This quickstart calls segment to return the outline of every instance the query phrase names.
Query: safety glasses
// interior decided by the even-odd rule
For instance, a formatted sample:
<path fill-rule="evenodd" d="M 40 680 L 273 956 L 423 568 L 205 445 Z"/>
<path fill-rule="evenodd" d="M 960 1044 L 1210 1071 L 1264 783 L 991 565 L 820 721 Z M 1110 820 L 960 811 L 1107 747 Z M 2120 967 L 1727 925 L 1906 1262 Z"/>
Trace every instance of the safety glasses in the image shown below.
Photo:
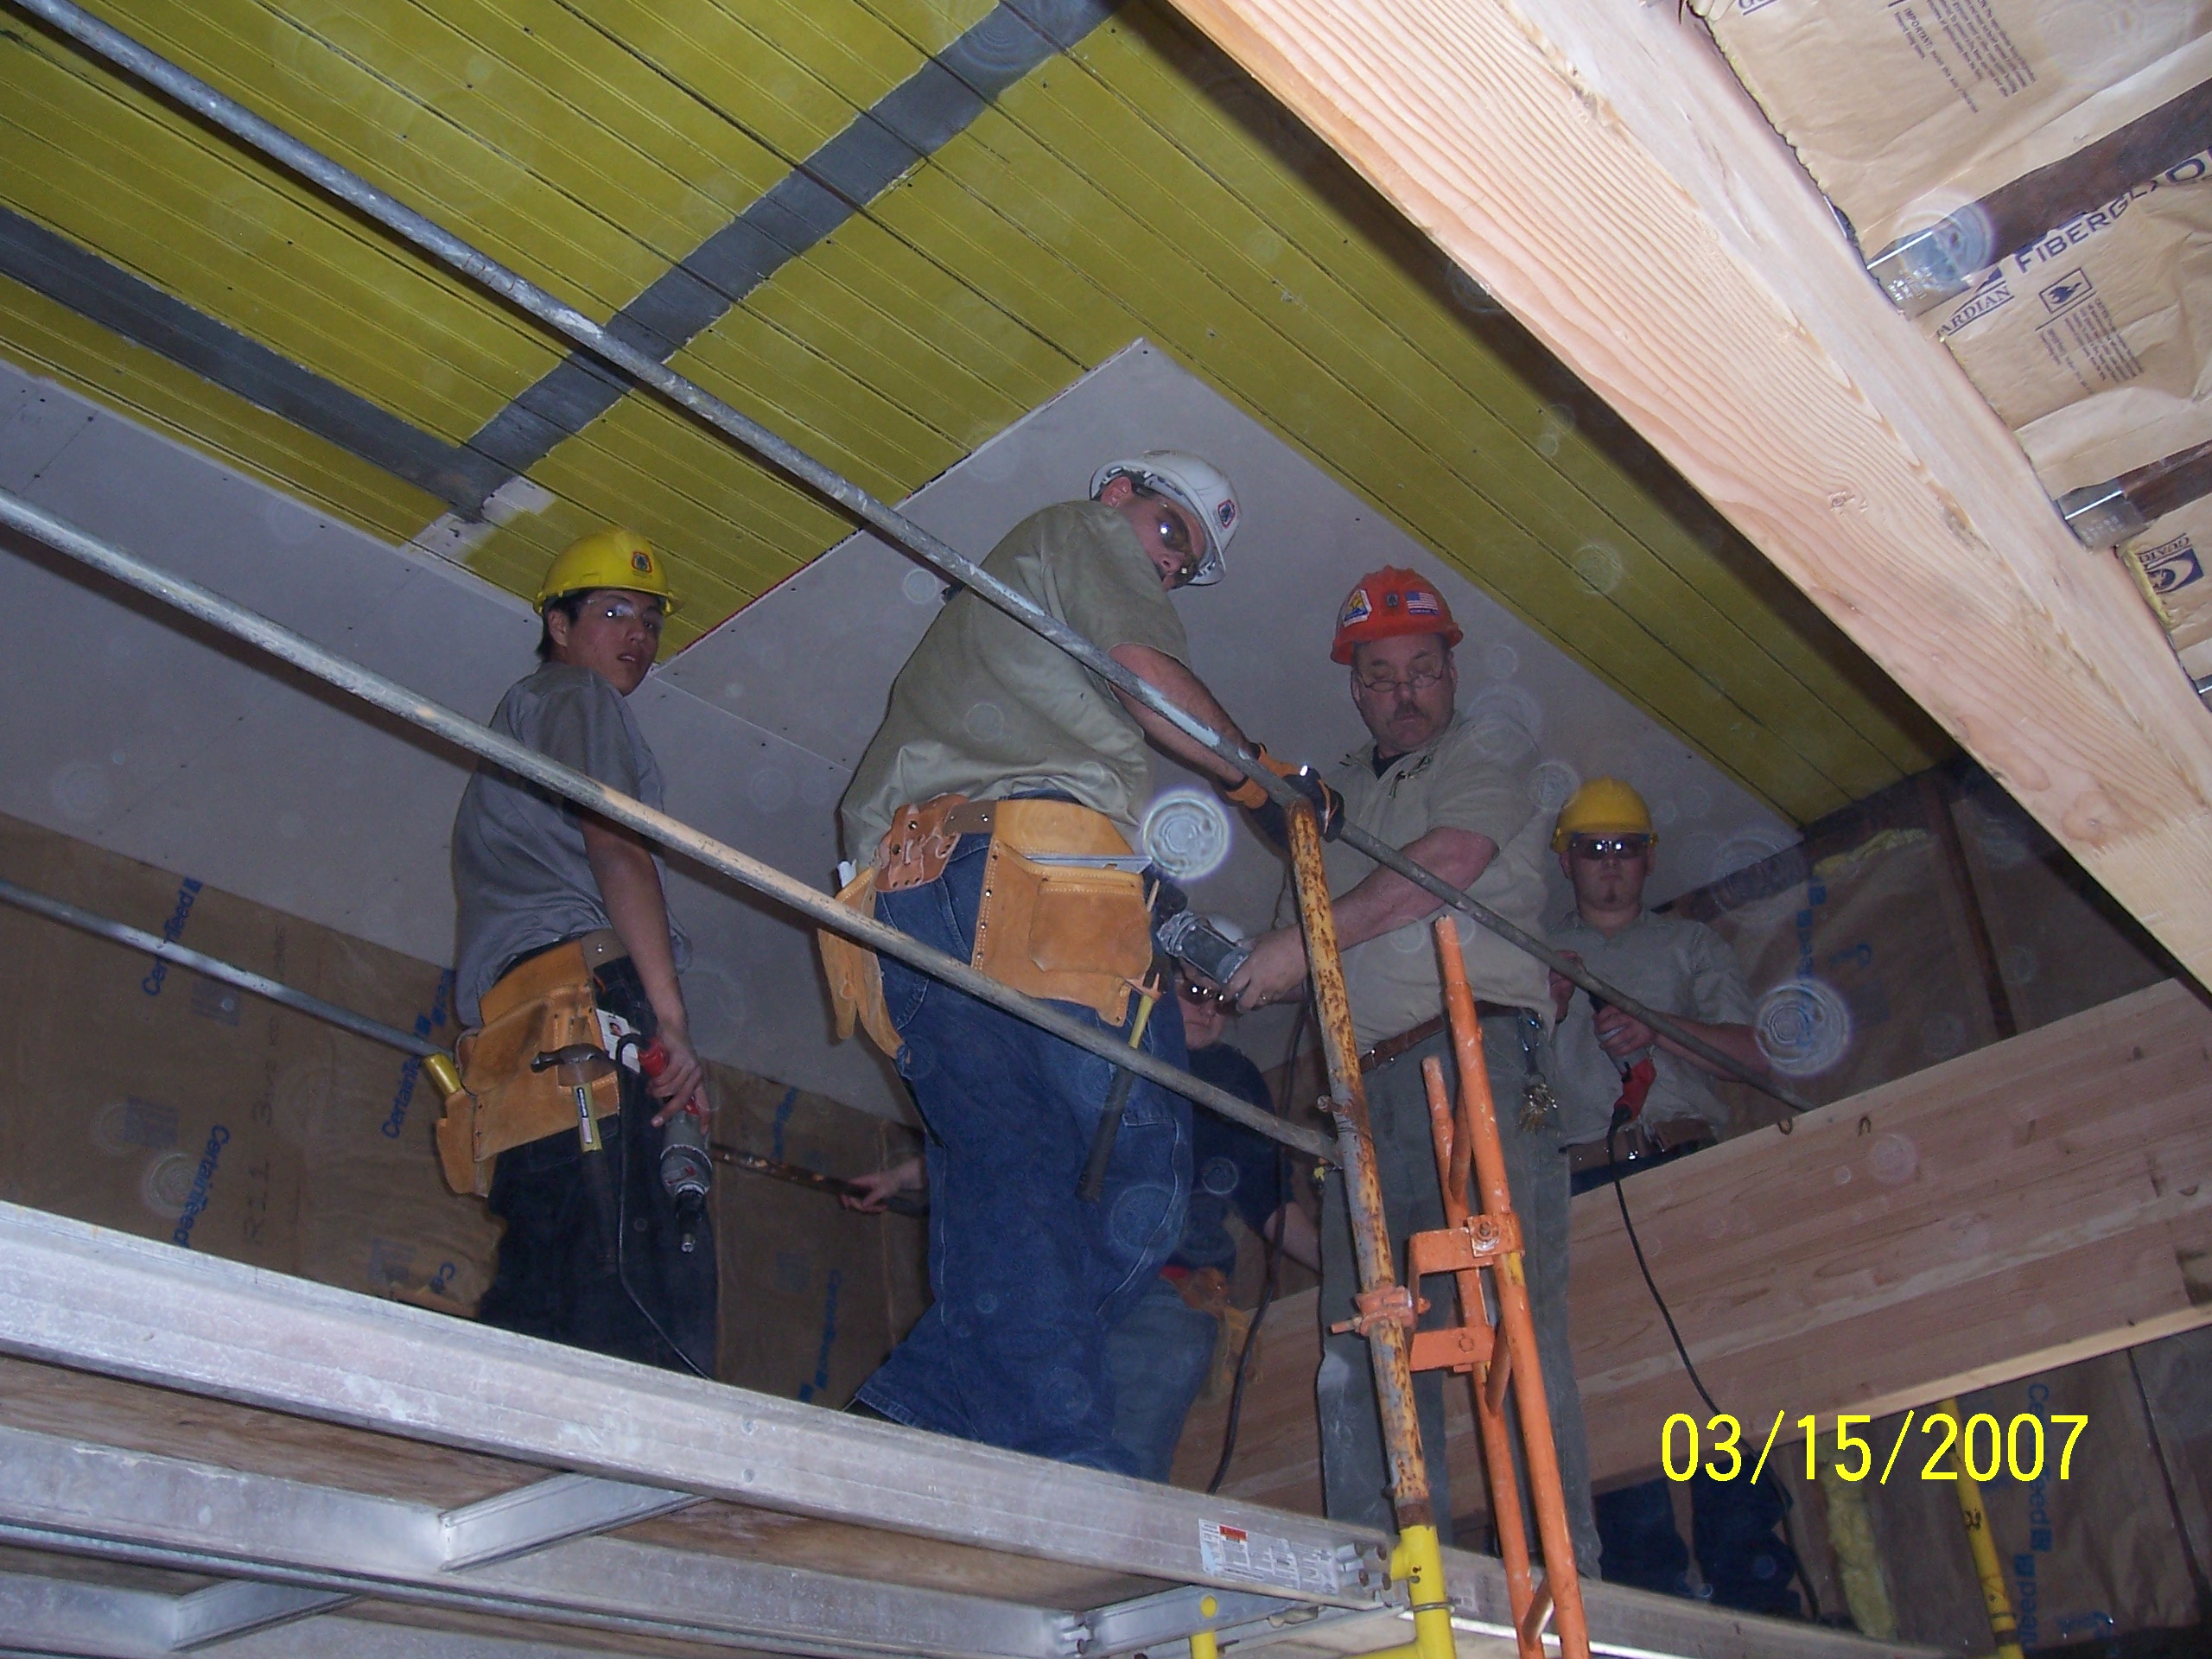
<path fill-rule="evenodd" d="M 1628 833 L 1604 836 L 1577 834 L 1570 837 L 1570 850 L 1575 858 L 1587 861 L 1633 858 L 1649 851 L 1654 838 L 1650 834 Z"/>

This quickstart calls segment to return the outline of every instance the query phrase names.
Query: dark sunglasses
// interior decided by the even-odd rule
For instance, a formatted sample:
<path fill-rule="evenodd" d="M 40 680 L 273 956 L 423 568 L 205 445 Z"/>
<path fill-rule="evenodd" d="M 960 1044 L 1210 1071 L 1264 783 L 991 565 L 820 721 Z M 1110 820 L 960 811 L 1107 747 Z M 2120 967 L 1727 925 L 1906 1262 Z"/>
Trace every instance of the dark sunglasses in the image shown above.
<path fill-rule="evenodd" d="M 1570 838 L 1570 849 L 1576 858 L 1590 861 L 1598 861 L 1609 858 L 1630 858 L 1638 856 L 1649 849 L 1654 839 L 1650 834 L 1631 834 L 1608 836 L 1575 835 Z"/>

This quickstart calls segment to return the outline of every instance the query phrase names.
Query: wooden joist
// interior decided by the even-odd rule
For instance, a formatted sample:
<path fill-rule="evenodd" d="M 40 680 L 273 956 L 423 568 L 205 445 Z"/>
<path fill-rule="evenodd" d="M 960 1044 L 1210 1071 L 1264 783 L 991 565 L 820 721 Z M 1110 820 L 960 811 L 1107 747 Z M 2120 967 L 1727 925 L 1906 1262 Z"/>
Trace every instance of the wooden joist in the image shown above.
<path fill-rule="evenodd" d="M 2212 728 L 2154 621 L 2114 560 L 2075 543 L 2048 505 L 2014 440 L 1947 355 L 1892 311 L 1866 276 L 1810 182 L 1696 25 L 1674 6 L 1580 0 L 1177 0 L 1182 9 L 1605 398 L 1982 763 L 2195 974 L 2212 964 Z"/>
<path fill-rule="evenodd" d="M 1851 1410 L 1878 1416 L 2212 1321 L 2212 1011 L 2188 987 L 2168 982 L 1804 1116 L 1788 1135 L 1770 1128 L 1633 1178 L 1624 1189 L 1649 1262 L 1707 1385 L 1758 1446 L 1781 1412 L 1780 1446 L 1802 1439 L 1796 1419 Z M 1571 1301 L 1577 1365 L 1599 1484 L 1656 1472 L 1662 1424 L 1675 1411 L 1705 1416 L 1635 1265 L 1611 1192 L 1599 1189 L 1574 1200 Z M 1246 1404 L 1244 1448 L 1224 1491 L 1273 1503 L 1314 1501 L 1311 1303 L 1271 1316 L 1264 1390 Z M 1185 1446 L 1211 1470 L 1219 1428 L 1196 1414 Z M 1471 1427 L 1454 1433 L 1455 1465 L 1471 1456 Z M 1481 1505 L 1472 1486 L 1454 1499 L 1462 1514 Z"/>

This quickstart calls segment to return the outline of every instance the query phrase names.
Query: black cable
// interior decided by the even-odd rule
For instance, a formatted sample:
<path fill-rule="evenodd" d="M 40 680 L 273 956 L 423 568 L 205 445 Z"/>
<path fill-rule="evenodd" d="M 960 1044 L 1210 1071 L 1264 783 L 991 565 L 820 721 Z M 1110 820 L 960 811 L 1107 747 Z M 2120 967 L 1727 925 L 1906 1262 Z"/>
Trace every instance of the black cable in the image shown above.
<path fill-rule="evenodd" d="M 1210 1496 L 1218 1492 L 1232 1460 L 1239 1433 L 1241 1413 L 1249 1365 L 1265 1317 L 1278 1287 L 1282 1252 L 1281 1236 L 1287 1225 L 1282 1207 L 1294 1202 L 1294 1184 L 1284 1179 L 1287 1150 L 1280 1141 L 1271 1147 L 1275 1164 L 1275 1183 L 1279 1203 L 1275 1215 L 1280 1218 L 1275 1237 L 1269 1239 L 1264 1228 L 1260 1231 L 1266 1264 L 1261 1295 L 1240 1351 L 1232 1384 L 1221 1454 L 1205 1491 Z M 1288 1093 L 1294 1082 L 1298 1056 L 1310 1002 L 1302 999 L 1294 1021 L 1285 1066 L 1285 1094 Z M 1270 1109 L 1281 1116 L 1281 1108 L 1270 1099 Z"/>
<path fill-rule="evenodd" d="M 710 1382 L 718 1379 L 700 1367 L 672 1338 L 650 1310 L 630 1281 L 626 1264 L 626 1249 L 628 1230 L 626 1215 L 628 1138 L 629 1130 L 626 1125 L 617 1129 L 616 1142 L 620 1148 L 616 1179 L 616 1240 L 615 1262 L 618 1283 L 630 1303 L 659 1340 L 691 1373 Z M 625 1033 L 617 1041 L 613 1055 L 620 1077 L 624 1045 L 634 1046 L 642 1052 L 645 1040 L 638 1033 Z M 624 1080 L 623 1093 L 645 1094 L 642 1078 L 633 1091 Z M 644 1115 L 644 1105 L 633 1100 L 629 1109 Z"/>
<path fill-rule="evenodd" d="M 1720 1410 L 1690 1358 L 1669 1308 L 1649 1269 L 1624 1198 L 1625 1173 L 1617 1173 L 1611 1181 L 1625 1232 L 1646 1287 L 1662 1316 L 1687 1375 L 1707 1408 L 1714 1416 L 1727 1415 Z M 1796 1579 L 1805 1595 L 1811 1622 L 1821 1623 L 1820 1602 L 1811 1581 L 1789 1519 L 1795 1505 L 1790 1495 L 1775 1476 L 1763 1476 L 1759 1484 L 1770 1489 L 1781 1506 L 1784 1540 L 1796 1567 Z M 1618 1167 L 1620 1162 L 1616 1144 L 1620 1131 L 1628 1122 L 1628 1112 L 1617 1106 L 1606 1134 L 1607 1162 Z"/>

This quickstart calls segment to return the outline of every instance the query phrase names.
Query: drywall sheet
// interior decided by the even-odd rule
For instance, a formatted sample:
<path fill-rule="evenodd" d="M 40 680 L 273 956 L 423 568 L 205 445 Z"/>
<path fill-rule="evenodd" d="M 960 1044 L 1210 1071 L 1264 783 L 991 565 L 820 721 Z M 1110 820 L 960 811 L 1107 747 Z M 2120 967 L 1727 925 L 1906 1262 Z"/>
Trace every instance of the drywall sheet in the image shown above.
<path fill-rule="evenodd" d="M 2069 0 L 1694 0 L 1730 62 L 1826 193 L 1849 218 L 1868 256 L 2033 170 L 2061 160 L 2212 77 L 2212 6 L 2204 0 L 2113 6 Z"/>
<path fill-rule="evenodd" d="M 2014 428 L 2047 490 L 2055 496 L 2113 478 L 2212 439 L 2212 150 L 2187 160 L 2103 207 L 2063 225 L 1981 276 L 1966 295 L 1925 317 L 1997 412 Z"/>
<path fill-rule="evenodd" d="M 0 1193 L 15 1201 L 369 1294 L 397 1294 L 458 1312 L 472 1306 L 487 1280 L 496 1232 L 480 1205 L 454 1201 L 440 1180 L 428 1137 L 436 1108 L 410 1058 L 200 976 L 10 907 L 0 907 L 0 952 L 30 969 L 16 977 L 3 1046 L 7 1084 L 0 1120 Z M 403 1028 L 451 1040 L 450 980 L 442 970 L 245 901 L 188 874 L 163 871 L 10 818 L 0 818 L 0 870 L 17 883 L 167 937 Z"/>
<path fill-rule="evenodd" d="M 721 1289 L 720 1374 L 723 1379 L 772 1394 L 831 1407 L 843 1405 L 927 1306 L 926 1221 L 887 1213 L 871 1217 L 843 1209 L 835 1197 L 721 1164 L 715 1171 L 715 1212 Z M 910 1131 L 824 1097 L 714 1065 L 716 1141 L 846 1179 L 887 1166 L 918 1148 Z"/>

